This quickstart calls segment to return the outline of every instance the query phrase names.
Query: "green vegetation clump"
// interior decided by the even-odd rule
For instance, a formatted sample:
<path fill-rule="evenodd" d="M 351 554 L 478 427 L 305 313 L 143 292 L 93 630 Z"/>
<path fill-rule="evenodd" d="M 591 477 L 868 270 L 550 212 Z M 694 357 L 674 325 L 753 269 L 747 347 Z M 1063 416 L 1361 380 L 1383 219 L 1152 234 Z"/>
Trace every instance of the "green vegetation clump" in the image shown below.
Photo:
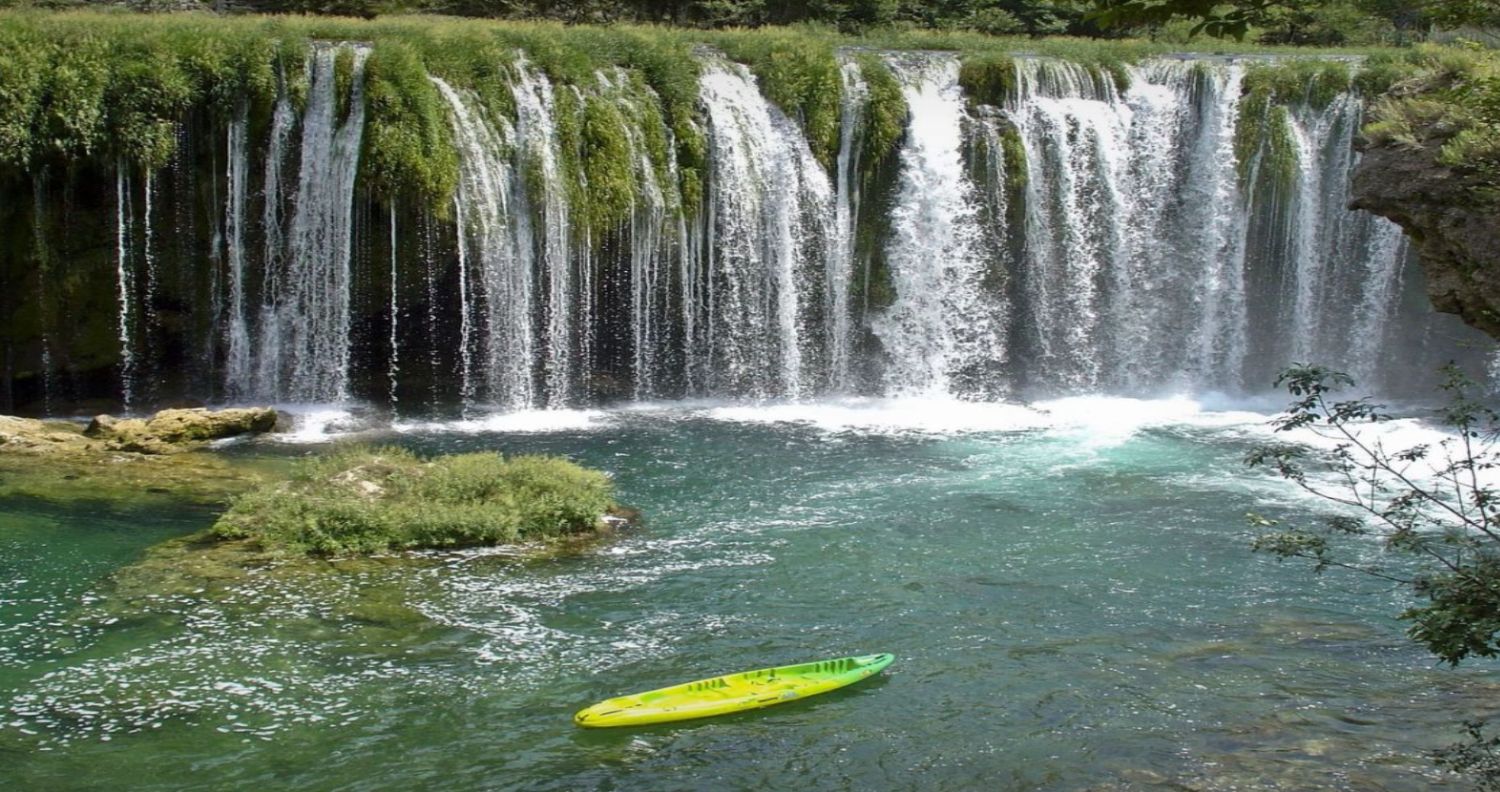
<path fill-rule="evenodd" d="M 1018 129 L 1013 125 L 1008 124 L 1000 131 L 1000 142 L 1006 169 L 1006 191 L 1007 205 L 1014 211 L 1020 211 L 1024 206 L 1024 193 L 1029 183 L 1029 162 L 1025 146 Z M 1018 223 L 1023 218 L 1015 217 L 1011 220 Z"/>
<path fill-rule="evenodd" d="M 905 132 L 909 111 L 902 88 L 887 64 L 873 55 L 862 54 L 857 61 L 867 88 L 866 121 L 863 143 L 862 159 L 868 169 L 876 167 L 893 153 Z"/>
<path fill-rule="evenodd" d="M 960 66 L 959 82 L 966 96 L 973 102 L 1001 107 L 1016 96 L 1016 65 L 1012 56 L 1002 53 L 986 53 L 964 58 Z"/>
<path fill-rule="evenodd" d="M 1250 65 L 1247 69 L 1242 84 L 1243 97 L 1238 109 L 1234 146 L 1241 183 L 1246 185 L 1256 169 L 1255 164 L 1259 159 L 1263 176 L 1282 186 L 1295 177 L 1298 155 L 1291 127 L 1291 107 L 1303 107 L 1316 110 L 1325 108 L 1340 96 L 1355 88 L 1353 67 L 1349 62 L 1333 60 L 1288 59 Z"/>
<path fill-rule="evenodd" d="M 1500 105 L 1500 56 L 1477 48 L 1451 48 L 1420 47 L 1405 60 L 1409 76 L 1392 84 L 1388 93 L 1373 105 L 1364 136 L 1373 145 L 1397 145 L 1415 149 L 1433 149 L 1438 163 L 1455 170 L 1474 184 L 1475 189 L 1489 193 L 1500 187 Z"/>
<path fill-rule="evenodd" d="M 458 182 L 459 160 L 452 138 L 445 102 L 432 83 L 420 59 L 410 47 L 400 42 L 381 42 L 371 55 L 366 69 L 367 125 L 362 163 L 370 188 L 376 196 L 389 200 L 407 196 L 439 209 L 444 208 Z"/>
<path fill-rule="evenodd" d="M 330 555 L 362 554 L 401 549 L 458 547 L 551 539 L 595 531 L 612 506 L 612 483 L 607 476 L 559 458 L 536 456 L 503 457 L 496 453 L 470 453 L 425 460 L 404 449 L 352 447 L 301 463 L 286 482 L 263 486 L 238 498 L 210 531 L 220 540 L 252 540 L 268 550 L 299 554 Z"/>
<path fill-rule="evenodd" d="M 1263 96 L 1274 102 L 1306 104 L 1314 108 L 1325 108 L 1340 95 L 1349 91 L 1353 83 L 1353 71 L 1350 62 L 1335 60 L 1295 58 L 1255 64 L 1247 69 L 1243 83 L 1243 91 L 1248 96 Z"/>

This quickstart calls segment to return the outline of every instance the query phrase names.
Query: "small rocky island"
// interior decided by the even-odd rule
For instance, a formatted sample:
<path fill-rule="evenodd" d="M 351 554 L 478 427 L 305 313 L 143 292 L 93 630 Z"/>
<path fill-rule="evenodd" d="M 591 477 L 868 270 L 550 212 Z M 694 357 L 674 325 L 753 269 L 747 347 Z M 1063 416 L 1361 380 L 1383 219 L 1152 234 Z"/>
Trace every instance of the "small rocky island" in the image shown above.
<path fill-rule="evenodd" d="M 608 476 L 560 458 L 540 456 L 505 457 L 492 451 L 424 458 L 399 447 L 351 447 L 302 462 L 287 481 L 266 484 L 239 498 L 208 533 L 215 540 L 249 540 L 262 550 L 280 554 L 333 556 L 366 554 L 394 550 L 492 545 L 579 538 L 596 535 L 617 522 L 629 522 L 628 513 L 612 501 L 613 485 Z"/>
<path fill-rule="evenodd" d="M 187 549 L 234 543 L 237 553 L 271 557 L 360 555 L 387 551 L 525 543 L 574 544 L 634 519 L 635 513 L 614 503 L 611 478 L 562 458 L 474 453 L 425 458 L 398 447 L 345 446 L 299 461 L 283 476 L 214 452 L 211 442 L 274 431 L 282 418 L 271 408 L 167 409 L 145 419 L 97 416 L 88 424 L 0 416 L 0 493 L 51 499 L 85 498 L 123 502 L 155 495 L 230 507 L 210 529 L 174 546 Z"/>

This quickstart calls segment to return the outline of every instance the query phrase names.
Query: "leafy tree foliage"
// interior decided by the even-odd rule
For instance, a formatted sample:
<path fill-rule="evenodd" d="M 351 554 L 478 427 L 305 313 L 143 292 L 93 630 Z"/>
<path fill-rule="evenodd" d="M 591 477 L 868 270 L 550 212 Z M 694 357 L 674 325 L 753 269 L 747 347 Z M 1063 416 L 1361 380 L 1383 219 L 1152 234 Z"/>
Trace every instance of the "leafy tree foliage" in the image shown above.
<path fill-rule="evenodd" d="M 1193 33 L 1225 38 L 1243 39 L 1254 30 L 1262 43 L 1333 45 L 1368 37 L 1368 28 L 1379 24 L 1403 36 L 1432 24 L 1487 24 L 1500 19 L 1500 0 L 1096 0 L 1089 19 L 1105 27 L 1157 27 L 1182 18 L 1194 22 Z"/>
<path fill-rule="evenodd" d="M 1500 458 L 1495 454 L 1500 436 L 1500 417 L 1475 397 L 1476 386 L 1454 367 L 1446 367 L 1443 387 L 1450 399 L 1438 416 L 1453 433 L 1439 442 L 1392 448 L 1362 429 L 1390 418 L 1367 399 L 1339 399 L 1335 392 L 1354 383 L 1347 375 L 1317 366 L 1299 365 L 1285 371 L 1277 381 L 1296 399 L 1273 424 L 1278 431 L 1312 431 L 1335 444 L 1321 451 L 1302 443 L 1274 443 L 1254 449 L 1245 460 L 1251 467 L 1267 469 L 1341 508 L 1319 525 L 1285 526 L 1257 514 L 1249 519 L 1263 530 L 1253 546 L 1278 557 L 1306 559 L 1318 573 L 1330 568 L 1353 570 L 1407 587 L 1419 602 L 1402 613 L 1412 639 L 1452 666 L 1468 658 L 1500 656 Z M 1482 789 L 1500 792 L 1500 737 L 1486 734 L 1483 722 L 1466 723 L 1469 739 L 1433 754 L 1439 766 L 1470 774 Z M 1358 546 L 1376 539 L 1396 561 L 1393 565 L 1370 559 Z"/>

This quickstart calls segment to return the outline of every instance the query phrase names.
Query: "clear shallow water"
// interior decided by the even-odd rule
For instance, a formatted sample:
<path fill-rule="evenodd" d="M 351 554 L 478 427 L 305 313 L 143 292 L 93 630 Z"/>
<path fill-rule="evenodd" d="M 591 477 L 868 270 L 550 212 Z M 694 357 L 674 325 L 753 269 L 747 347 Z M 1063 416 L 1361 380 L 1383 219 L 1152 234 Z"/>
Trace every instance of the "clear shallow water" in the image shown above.
<path fill-rule="evenodd" d="M 211 523 L 206 512 L 127 514 L 11 502 L 0 508 L 0 779 L 25 788 L 217 789 L 268 786 L 327 789 L 1120 788 L 1428 788 L 1438 779 L 1417 752 L 1453 739 L 1452 723 L 1493 706 L 1500 683 L 1493 665 L 1441 670 L 1400 636 L 1400 594 L 1366 580 L 1310 572 L 1249 553 L 1245 511 L 1295 517 L 1318 506 L 1242 469 L 1243 451 L 1264 434 L 1262 414 L 1206 412 L 1196 401 L 1076 400 L 1021 407 L 866 401 L 807 406 L 657 405 L 615 412 L 530 414 L 498 420 L 400 426 L 393 438 L 424 451 L 498 450 L 565 454 L 615 474 L 623 500 L 643 508 L 649 523 L 577 557 L 539 561 L 490 550 L 336 565 L 318 574 L 273 576 L 179 590 L 100 612 L 106 577 L 155 542 Z M 636 730 L 585 732 L 570 725 L 571 712 L 604 697 L 743 668 L 876 650 L 898 655 L 884 676 L 844 691 L 759 713 Z M 250 448 L 251 453 L 301 452 L 294 446 Z"/>

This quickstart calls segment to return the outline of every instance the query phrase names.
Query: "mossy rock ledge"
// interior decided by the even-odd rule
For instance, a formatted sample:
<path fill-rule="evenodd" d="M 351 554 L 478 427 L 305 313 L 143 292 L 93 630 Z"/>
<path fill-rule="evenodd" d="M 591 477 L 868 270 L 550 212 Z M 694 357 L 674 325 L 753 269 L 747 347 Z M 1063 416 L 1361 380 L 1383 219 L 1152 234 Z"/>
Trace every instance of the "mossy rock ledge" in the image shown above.
<path fill-rule="evenodd" d="M 1367 147 L 1354 173 L 1351 208 L 1366 210 L 1398 223 L 1417 246 L 1431 302 L 1436 310 L 1457 315 L 1468 324 L 1500 340 L 1500 196 L 1478 177 L 1444 165 L 1433 142 L 1418 146 L 1389 143 Z"/>
<path fill-rule="evenodd" d="M 270 407 L 212 411 L 203 409 L 165 410 L 147 419 L 117 419 L 99 415 L 87 428 L 77 423 L 0 416 L 0 496 L 19 496 L 66 502 L 81 500 L 105 501 L 120 505 L 139 504 L 163 498 L 217 505 L 261 482 L 261 472 L 244 465 L 234 464 L 208 450 L 210 441 L 272 430 L 280 417 Z"/>
<path fill-rule="evenodd" d="M 83 429 L 72 423 L 0 416 L 0 452 L 39 455 L 94 455 L 118 452 L 154 455 L 177 454 L 201 449 L 208 442 L 242 435 L 269 432 L 277 426 L 279 416 L 276 410 L 269 408 L 210 409 L 164 409 L 148 419 L 119 419 L 106 415 L 98 415 Z"/>
<path fill-rule="evenodd" d="M 620 525 L 637 521 L 639 514 L 615 503 L 610 476 L 556 456 L 505 456 L 490 451 L 425 458 L 403 448 L 351 446 L 301 462 L 286 480 L 264 485 L 241 496 L 205 535 L 204 540 L 244 544 L 272 556 L 346 557 L 410 550 L 506 545 L 531 545 L 556 550 L 588 542 Z"/>

